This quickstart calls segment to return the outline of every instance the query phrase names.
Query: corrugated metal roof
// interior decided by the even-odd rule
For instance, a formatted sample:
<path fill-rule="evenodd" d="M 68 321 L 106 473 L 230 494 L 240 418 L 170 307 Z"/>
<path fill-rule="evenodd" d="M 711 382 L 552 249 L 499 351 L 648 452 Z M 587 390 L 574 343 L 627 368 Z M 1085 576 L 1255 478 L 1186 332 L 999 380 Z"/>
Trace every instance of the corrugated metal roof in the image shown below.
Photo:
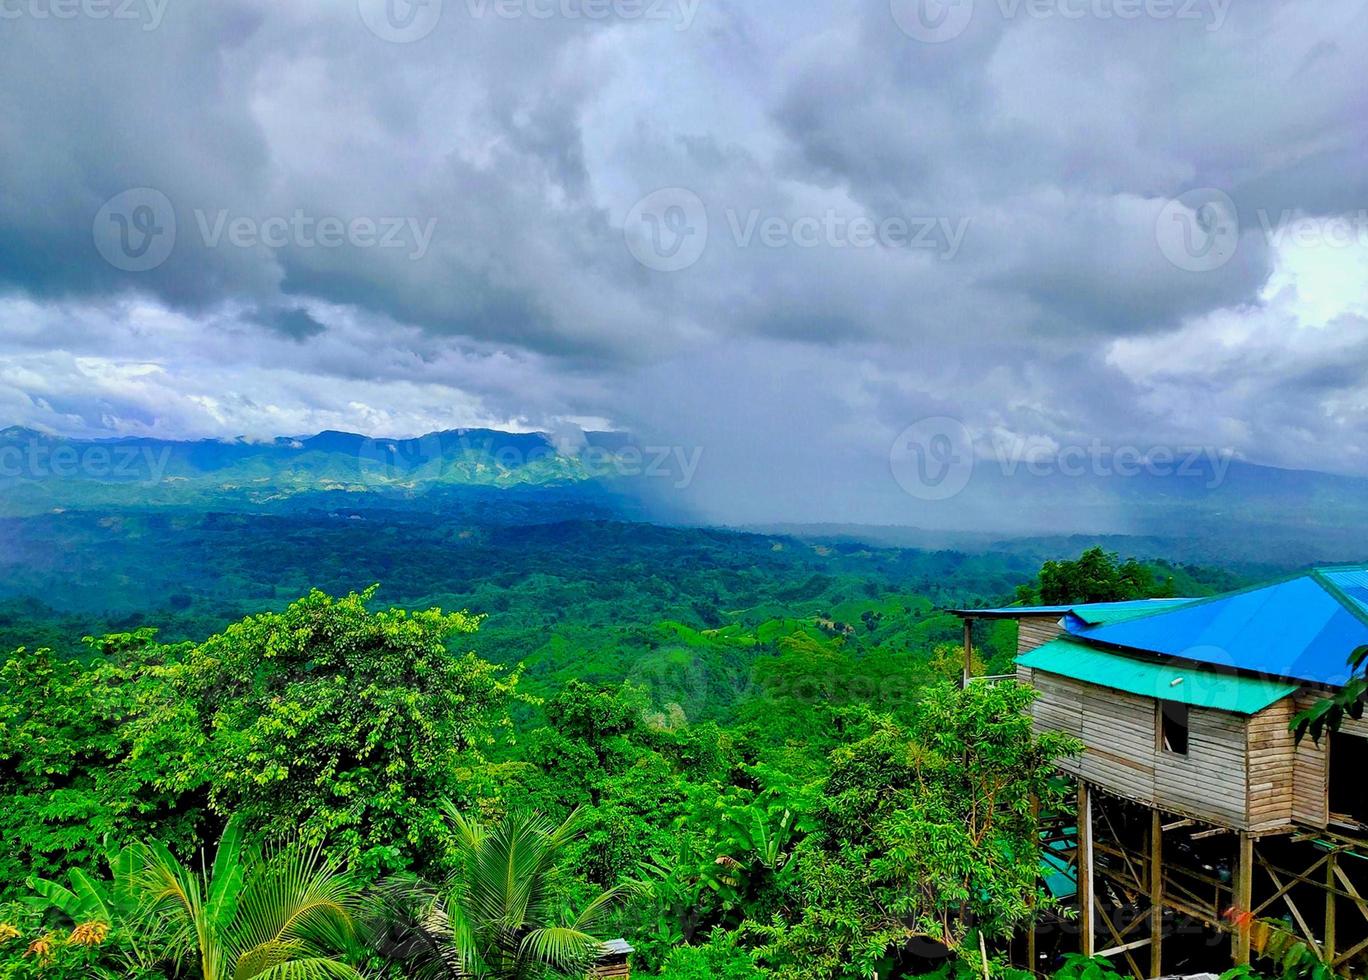
<path fill-rule="evenodd" d="M 1341 687 L 1349 678 L 1348 656 L 1359 646 L 1368 645 L 1368 569 L 1357 567 L 1349 569 L 1326 569 L 1271 584 L 1094 625 L 1072 615 L 1064 621 L 1069 633 L 1094 642 L 1288 679 Z"/>
<path fill-rule="evenodd" d="M 1172 599 L 1150 599 L 1082 604 L 1044 605 L 1019 605 L 991 608 L 950 610 L 953 614 L 964 617 L 1011 618 L 1034 616 L 1075 614 L 1088 623 L 1097 623 L 1154 611 L 1165 606 L 1193 601 L 1189 599 L 1176 598 Z"/>
<path fill-rule="evenodd" d="M 1059 638 L 1017 657 L 1017 664 L 1120 691 L 1201 707 L 1218 709 L 1248 715 L 1253 714 L 1297 690 L 1297 685 L 1207 670 L 1191 664 L 1153 657 L 1115 653 L 1067 638 Z"/>
<path fill-rule="evenodd" d="M 1085 604 L 1072 607 L 1068 613 L 1088 625 L 1101 625 L 1125 620 L 1153 613 L 1159 610 L 1195 601 L 1187 598 L 1172 598 L 1168 599 L 1151 599 Z"/>

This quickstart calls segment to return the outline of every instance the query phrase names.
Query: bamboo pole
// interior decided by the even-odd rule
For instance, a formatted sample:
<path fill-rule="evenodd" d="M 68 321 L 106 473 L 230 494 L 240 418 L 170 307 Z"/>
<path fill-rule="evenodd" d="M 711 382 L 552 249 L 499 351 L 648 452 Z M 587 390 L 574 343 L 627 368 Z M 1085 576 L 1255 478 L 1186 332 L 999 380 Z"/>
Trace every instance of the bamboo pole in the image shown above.
<path fill-rule="evenodd" d="M 972 618 L 965 616 L 963 626 L 963 648 L 964 660 L 962 685 L 967 687 L 972 674 Z"/>
<path fill-rule="evenodd" d="M 1336 956 L 1336 894 L 1337 888 L 1336 877 L 1337 853 L 1332 851 L 1329 856 L 1326 868 L 1326 885 L 1323 944 L 1325 961 L 1333 964 Z"/>
<path fill-rule="evenodd" d="M 1163 904 L 1163 830 L 1161 813 L 1157 810 L 1151 810 L 1149 889 L 1151 928 L 1150 965 L 1150 974 L 1154 977 L 1162 976 Z"/>
<path fill-rule="evenodd" d="M 1239 836 L 1234 901 L 1235 910 L 1238 914 L 1232 939 L 1232 957 L 1236 965 L 1247 965 L 1250 960 L 1251 934 L 1249 916 L 1252 910 L 1253 876 L 1253 840 L 1248 832 L 1240 831 Z"/>
<path fill-rule="evenodd" d="M 1094 913 L 1094 894 L 1092 840 L 1092 801 L 1088 784 L 1080 779 L 1078 786 L 1077 811 L 1078 870 L 1077 875 L 1077 886 L 1079 903 L 1080 951 L 1085 956 L 1092 956 L 1094 952 L 1093 917 Z"/>

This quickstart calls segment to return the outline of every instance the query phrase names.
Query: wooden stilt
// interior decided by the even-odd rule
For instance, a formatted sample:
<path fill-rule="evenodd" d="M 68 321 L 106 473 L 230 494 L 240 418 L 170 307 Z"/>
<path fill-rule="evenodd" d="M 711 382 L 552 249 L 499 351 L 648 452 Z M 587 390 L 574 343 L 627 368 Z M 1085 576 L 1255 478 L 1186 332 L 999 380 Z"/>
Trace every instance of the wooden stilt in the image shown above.
<path fill-rule="evenodd" d="M 1323 955 L 1326 962 L 1333 963 L 1336 955 L 1336 874 L 1338 854 L 1331 852 L 1326 865 L 1326 886 L 1323 943 Z"/>
<path fill-rule="evenodd" d="M 1092 956 L 1094 952 L 1094 891 L 1092 813 L 1092 803 L 1090 789 L 1087 783 L 1080 780 L 1078 786 L 1077 811 L 1077 843 L 1078 849 L 1077 888 L 1079 909 L 1080 951 L 1085 956 Z"/>
<path fill-rule="evenodd" d="M 1246 831 L 1239 832 L 1236 873 L 1234 879 L 1234 906 L 1238 915 L 1232 940 L 1232 958 L 1236 965 L 1249 964 L 1251 934 L 1249 916 L 1253 906 L 1252 896 L 1254 867 L 1253 850 L 1253 839 Z"/>
<path fill-rule="evenodd" d="M 1036 929 L 1037 925 L 1035 915 L 1036 900 L 1034 893 L 1030 897 L 1031 914 L 1028 924 L 1028 930 L 1026 940 L 1026 967 L 1030 972 L 1032 976 L 1036 975 L 1037 967 Z M 1039 799 L 1032 795 L 1031 807 L 1033 819 L 1032 824 L 1036 829 L 1037 838 L 1041 837 L 1040 826 L 1040 806 Z"/>
<path fill-rule="evenodd" d="M 966 687 L 972 675 L 972 618 L 966 617 L 963 623 L 963 648 L 964 660 L 962 682 Z"/>
<path fill-rule="evenodd" d="M 1151 942 L 1150 947 L 1150 975 L 1155 978 L 1163 975 L 1162 960 L 1163 904 L 1163 833 L 1162 818 L 1159 810 L 1152 810 L 1149 849 L 1149 886 Z"/>

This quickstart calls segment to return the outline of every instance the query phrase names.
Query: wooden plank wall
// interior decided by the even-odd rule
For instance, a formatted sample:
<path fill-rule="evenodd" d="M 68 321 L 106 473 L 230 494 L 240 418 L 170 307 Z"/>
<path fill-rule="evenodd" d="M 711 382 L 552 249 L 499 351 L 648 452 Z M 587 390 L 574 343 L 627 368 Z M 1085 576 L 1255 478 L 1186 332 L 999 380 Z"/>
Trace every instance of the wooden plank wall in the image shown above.
<path fill-rule="evenodd" d="M 1082 701 L 1082 738 L 1087 748 L 1083 757 L 1082 774 L 1085 779 L 1115 794 L 1146 803 L 1154 803 L 1156 786 L 1155 753 L 1155 716 L 1153 699 L 1101 687 L 1078 684 Z"/>
<path fill-rule="evenodd" d="M 1083 683 L 1037 670 L 1022 671 L 1018 677 L 1041 692 L 1032 709 L 1036 728 L 1069 732 L 1081 738 L 1086 746 L 1082 757 L 1063 761 L 1060 767 L 1115 795 L 1217 825 L 1243 829 L 1249 825 L 1246 808 L 1249 783 L 1247 775 L 1248 735 L 1246 717 L 1210 709 L 1193 708 L 1190 713 L 1189 753 L 1185 756 L 1160 751 L 1157 745 L 1157 699 Z"/>
<path fill-rule="evenodd" d="M 1246 804 L 1248 794 L 1246 717 L 1232 713 L 1193 707 L 1190 712 L 1189 750 L 1187 756 L 1156 750 L 1156 804 L 1162 808 L 1224 826 L 1243 828 L 1248 826 Z"/>
<path fill-rule="evenodd" d="M 1323 738 L 1319 745 L 1307 736 L 1295 750 L 1293 770 L 1293 794 L 1292 815 L 1297 822 L 1324 829 L 1328 821 L 1328 738 Z M 1324 692 L 1304 689 L 1293 696 L 1293 711 L 1299 712 L 1309 707 L 1322 697 Z"/>
<path fill-rule="evenodd" d="M 1252 830 L 1260 830 L 1286 826 L 1292 821 L 1297 752 L 1294 737 L 1289 727 L 1294 711 L 1294 699 L 1288 696 L 1248 720 L 1249 823 Z"/>
<path fill-rule="evenodd" d="M 1018 656 L 1043 645 L 1063 634 L 1063 628 L 1060 624 L 1061 617 L 1056 616 L 1044 616 L 1022 617 L 1018 620 L 1018 631 L 1017 652 Z"/>

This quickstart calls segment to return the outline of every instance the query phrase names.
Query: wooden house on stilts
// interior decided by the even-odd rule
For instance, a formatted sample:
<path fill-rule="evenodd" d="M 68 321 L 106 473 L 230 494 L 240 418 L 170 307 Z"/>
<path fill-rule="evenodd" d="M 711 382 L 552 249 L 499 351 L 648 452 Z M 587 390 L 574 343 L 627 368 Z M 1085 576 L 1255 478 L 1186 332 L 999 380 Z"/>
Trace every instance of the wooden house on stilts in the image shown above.
<path fill-rule="evenodd" d="M 1064 731 L 1082 740 L 1084 751 L 1060 766 L 1077 784 L 1077 820 L 1066 850 L 1069 874 L 1077 884 L 1080 944 L 1084 953 L 1106 953 L 1142 979 L 1193 966 L 1193 933 L 1228 936 L 1230 945 L 1195 953 L 1204 969 L 1249 962 L 1251 955 L 1294 937 L 1344 976 L 1368 975 L 1368 719 L 1347 719 L 1338 733 L 1297 743 L 1290 726 L 1296 714 L 1350 681 L 1349 654 L 1368 643 L 1368 571 L 1368 567 L 1322 569 L 1271 584 L 1211 598 L 964 610 L 967 665 L 976 619 L 1014 619 L 1018 624 L 1017 678 L 1039 691 L 1032 711 L 1037 728 Z M 1036 964 L 1034 934 L 1028 956 Z"/>

